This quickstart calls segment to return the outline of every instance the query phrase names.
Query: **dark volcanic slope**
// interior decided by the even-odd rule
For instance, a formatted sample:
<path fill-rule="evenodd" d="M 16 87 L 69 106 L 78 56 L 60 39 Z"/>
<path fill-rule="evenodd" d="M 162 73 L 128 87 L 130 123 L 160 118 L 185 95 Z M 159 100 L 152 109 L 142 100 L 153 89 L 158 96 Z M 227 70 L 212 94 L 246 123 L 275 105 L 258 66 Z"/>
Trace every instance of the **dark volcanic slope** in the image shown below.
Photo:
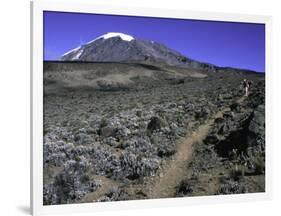
<path fill-rule="evenodd" d="M 193 60 L 184 56 L 178 52 L 171 49 L 160 43 L 152 41 L 147 41 L 133 38 L 131 36 L 120 33 L 108 33 L 90 42 L 68 52 L 62 56 L 61 60 L 66 61 L 101 62 L 141 62 L 149 64 L 164 63 L 169 65 L 185 67 L 190 68 L 203 69 L 214 70 L 216 66 L 208 64 Z"/>

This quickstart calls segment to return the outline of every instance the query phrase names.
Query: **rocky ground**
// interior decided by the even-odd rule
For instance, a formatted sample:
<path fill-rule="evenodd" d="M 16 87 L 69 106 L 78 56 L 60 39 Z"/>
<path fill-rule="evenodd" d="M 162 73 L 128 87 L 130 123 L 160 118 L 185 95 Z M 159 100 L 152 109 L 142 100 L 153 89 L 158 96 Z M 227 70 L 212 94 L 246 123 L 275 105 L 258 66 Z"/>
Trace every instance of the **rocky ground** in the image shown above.
<path fill-rule="evenodd" d="M 44 205 L 89 202 L 110 201 L 167 197 L 209 195 L 260 192 L 265 191 L 265 136 L 264 75 L 242 71 L 224 69 L 208 72 L 161 66 L 136 64 L 92 63 L 70 63 L 44 62 Z M 253 84 L 248 97 L 244 97 L 240 82 L 245 78 L 252 80 Z"/>

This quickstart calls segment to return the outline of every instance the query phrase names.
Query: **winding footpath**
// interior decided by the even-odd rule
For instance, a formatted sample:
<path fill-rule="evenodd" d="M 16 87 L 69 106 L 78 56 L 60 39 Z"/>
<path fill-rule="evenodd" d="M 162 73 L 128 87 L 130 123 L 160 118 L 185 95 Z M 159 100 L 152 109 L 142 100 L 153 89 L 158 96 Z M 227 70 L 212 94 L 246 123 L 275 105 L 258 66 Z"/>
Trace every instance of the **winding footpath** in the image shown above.
<path fill-rule="evenodd" d="M 160 175 L 154 178 L 154 183 L 152 187 L 152 185 L 148 185 L 150 188 L 146 191 L 148 191 L 148 198 L 166 198 L 175 196 L 175 190 L 176 186 L 178 186 L 181 181 L 187 177 L 188 171 L 188 165 L 192 159 L 193 146 L 197 144 L 195 143 L 201 142 L 205 139 L 213 125 L 215 119 L 222 117 L 224 112 L 228 111 L 231 109 L 228 107 L 221 110 L 216 113 L 208 120 L 203 124 L 198 127 L 190 136 L 190 134 L 180 140 L 177 149 L 177 153 L 173 157 L 170 163 L 165 164 L 160 171 Z M 241 103 L 246 97 L 243 97 L 239 99 L 238 98 L 237 103 Z"/>

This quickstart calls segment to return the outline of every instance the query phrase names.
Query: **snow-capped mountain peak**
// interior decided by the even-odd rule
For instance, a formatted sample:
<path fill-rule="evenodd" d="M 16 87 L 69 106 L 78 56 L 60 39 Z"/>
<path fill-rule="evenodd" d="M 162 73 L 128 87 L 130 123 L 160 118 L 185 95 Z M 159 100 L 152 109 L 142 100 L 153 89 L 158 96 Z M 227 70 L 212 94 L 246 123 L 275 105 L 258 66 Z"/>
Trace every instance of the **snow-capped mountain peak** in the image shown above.
<path fill-rule="evenodd" d="M 70 61 L 93 62 L 136 62 L 150 64 L 155 64 L 157 63 L 183 67 L 204 68 L 211 68 L 214 66 L 195 61 L 184 56 L 180 53 L 156 41 L 150 41 L 139 39 L 123 33 L 114 32 L 110 32 L 100 36 L 89 42 L 67 52 L 61 58 L 62 61 Z"/>
<path fill-rule="evenodd" d="M 135 39 L 131 36 L 123 33 L 115 32 L 109 32 L 105 34 L 98 37 L 93 40 L 90 41 L 86 43 L 87 45 L 92 43 L 100 39 L 105 39 L 105 40 L 110 38 L 119 37 L 124 41 L 128 41 L 129 42 Z M 83 47 L 79 46 L 63 54 L 62 57 L 67 55 L 70 54 L 74 54 L 76 55 L 72 57 L 72 60 L 76 60 L 79 59 L 79 58 L 83 52 L 84 51 L 80 49 Z"/>

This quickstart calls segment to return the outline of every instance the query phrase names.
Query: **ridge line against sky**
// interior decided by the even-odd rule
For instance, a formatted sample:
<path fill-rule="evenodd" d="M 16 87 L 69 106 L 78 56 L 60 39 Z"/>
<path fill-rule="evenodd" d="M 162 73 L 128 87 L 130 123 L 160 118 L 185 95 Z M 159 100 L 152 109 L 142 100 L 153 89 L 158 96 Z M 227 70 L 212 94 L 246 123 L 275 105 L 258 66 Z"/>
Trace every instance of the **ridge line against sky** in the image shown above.
<path fill-rule="evenodd" d="M 231 67 L 248 69 L 260 72 L 265 72 L 265 25 L 261 24 L 207 21 L 191 20 L 164 18 L 138 17 L 126 16 L 88 14 L 44 11 L 44 60 L 58 60 L 63 54 L 72 49 L 88 42 L 108 32 L 119 32 L 130 35 L 138 39 L 157 41 L 178 52 L 189 58 L 223 67 Z"/>

